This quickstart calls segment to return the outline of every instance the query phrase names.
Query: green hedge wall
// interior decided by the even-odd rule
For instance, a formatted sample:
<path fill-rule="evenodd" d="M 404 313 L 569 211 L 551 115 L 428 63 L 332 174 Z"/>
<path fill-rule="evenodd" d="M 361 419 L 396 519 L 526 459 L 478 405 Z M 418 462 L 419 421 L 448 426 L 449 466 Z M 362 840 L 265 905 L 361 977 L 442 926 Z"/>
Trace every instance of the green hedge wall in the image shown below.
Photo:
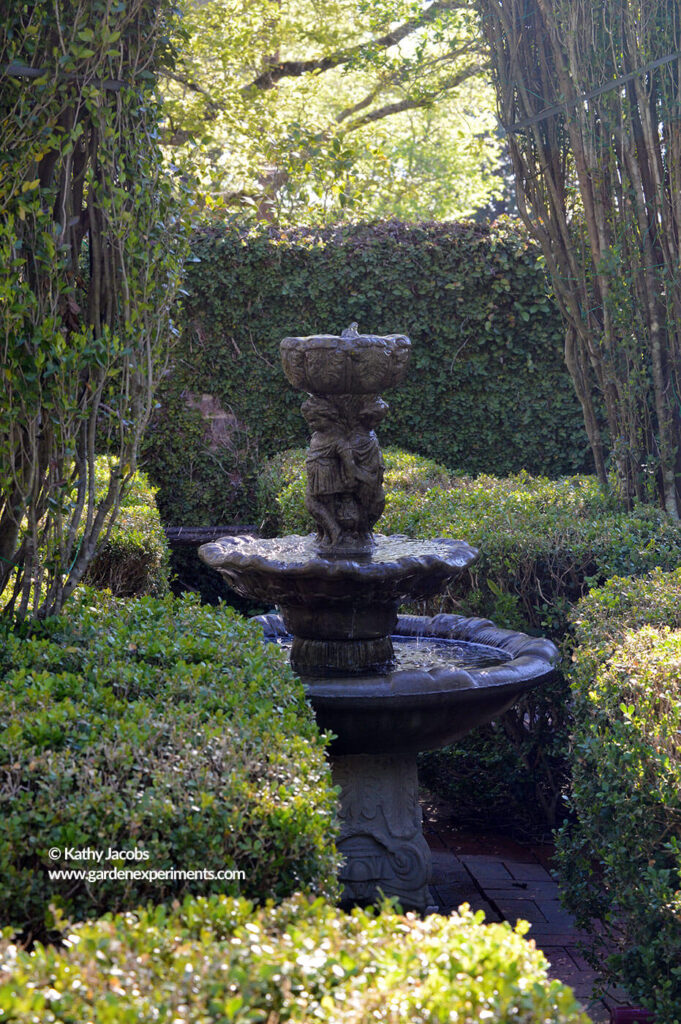
<path fill-rule="evenodd" d="M 387 396 L 392 410 L 381 430 L 381 443 L 398 445 L 462 471 L 507 474 L 524 468 L 554 477 L 591 468 L 579 405 L 563 362 L 561 320 L 549 296 L 539 253 L 512 222 L 487 227 L 467 223 L 410 225 L 382 222 L 342 229 L 273 231 L 244 235 L 224 229 L 203 229 L 193 239 L 194 262 L 188 276 L 184 333 L 172 367 L 159 393 L 159 408 L 146 439 L 149 476 L 161 487 L 158 498 L 164 522 L 177 525 L 211 525 L 252 517 L 253 486 L 261 460 L 281 450 L 307 443 L 306 426 L 300 413 L 301 396 L 287 384 L 280 366 L 279 341 L 288 334 L 338 333 L 354 320 L 364 332 L 406 332 L 414 342 L 408 381 Z"/>
<path fill-rule="evenodd" d="M 300 890 L 334 897 L 336 890 L 336 795 L 324 754 L 326 749 L 300 685 L 280 649 L 263 643 L 261 628 L 225 608 L 201 607 L 196 599 L 115 599 L 109 594 L 79 587 L 62 614 L 29 630 L 0 623 L 0 906 L 0 926 L 12 925 L 26 936 L 41 937 L 54 925 L 52 907 L 73 919 L 130 908 L 147 901 L 170 901 L 188 892 L 224 892 L 259 900 L 280 899 Z M 50 877 L 50 869 L 139 869 L 162 872 L 154 877 Z M 171 870 L 215 872 L 213 879 L 170 875 Z M 88 853 L 80 860 L 65 851 L 101 851 L 101 863 Z M 217 875 L 223 871 L 244 871 L 244 877 Z M 130 857 L 108 855 L 109 849 L 130 852 Z"/>

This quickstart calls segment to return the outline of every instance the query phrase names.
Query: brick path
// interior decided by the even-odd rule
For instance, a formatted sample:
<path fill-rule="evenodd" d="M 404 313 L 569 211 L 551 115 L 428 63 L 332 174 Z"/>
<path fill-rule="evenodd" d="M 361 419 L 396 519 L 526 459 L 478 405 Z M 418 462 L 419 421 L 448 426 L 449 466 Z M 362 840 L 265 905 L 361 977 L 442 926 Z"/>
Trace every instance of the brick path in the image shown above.
<path fill-rule="evenodd" d="M 433 856 L 433 879 L 431 890 L 440 913 L 449 913 L 465 902 L 474 910 L 483 909 L 487 921 L 507 921 L 513 925 L 519 917 L 531 923 L 528 935 L 544 953 L 551 965 L 550 976 L 569 984 L 595 1024 L 609 1024 L 612 1008 L 628 1004 L 624 992 L 609 991 L 604 997 L 593 992 L 597 976 L 579 952 L 579 943 L 586 938 L 577 928 L 573 918 L 560 904 L 557 884 L 550 872 L 552 846 L 524 846 L 503 837 L 474 835 L 463 832 L 453 825 L 440 805 L 427 801 L 424 806 L 424 833 Z"/>

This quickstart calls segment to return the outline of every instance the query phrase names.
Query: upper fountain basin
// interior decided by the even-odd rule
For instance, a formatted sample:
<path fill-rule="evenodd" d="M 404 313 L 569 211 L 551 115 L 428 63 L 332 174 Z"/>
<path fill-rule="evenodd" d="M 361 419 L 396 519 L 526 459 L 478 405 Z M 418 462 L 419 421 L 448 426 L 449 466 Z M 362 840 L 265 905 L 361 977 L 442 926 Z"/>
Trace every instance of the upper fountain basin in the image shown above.
<path fill-rule="evenodd" d="M 410 355 L 411 341 L 404 335 L 379 336 L 358 334 L 350 328 L 340 336 L 328 335 L 317 335 L 305 337 L 286 337 L 281 343 L 280 348 L 283 367 L 287 379 L 297 389 L 320 395 L 363 394 L 374 394 L 398 384 L 404 379 Z"/>
<path fill-rule="evenodd" d="M 477 558 L 477 551 L 465 542 L 444 538 L 422 541 L 399 535 L 376 535 L 374 549 L 369 555 L 342 555 L 322 554 L 317 550 L 314 536 L 291 535 L 282 538 L 258 539 L 243 536 L 222 538 L 199 549 L 201 559 L 224 576 L 231 587 L 242 595 L 272 604 L 313 606 L 321 616 L 325 602 L 351 604 L 359 601 L 363 606 L 396 602 L 409 598 L 422 599 L 439 592 L 446 582 L 459 576 Z"/>

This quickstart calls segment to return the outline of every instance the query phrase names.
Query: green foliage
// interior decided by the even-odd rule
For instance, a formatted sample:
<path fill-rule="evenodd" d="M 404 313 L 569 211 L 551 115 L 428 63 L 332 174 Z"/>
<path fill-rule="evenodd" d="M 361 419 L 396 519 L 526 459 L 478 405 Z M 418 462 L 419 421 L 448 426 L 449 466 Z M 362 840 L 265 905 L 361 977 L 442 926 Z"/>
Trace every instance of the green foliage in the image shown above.
<path fill-rule="evenodd" d="M 108 536 L 88 566 L 84 582 L 99 589 L 109 589 L 115 597 L 149 596 L 164 596 L 169 590 L 170 552 L 155 500 L 156 488 L 151 487 L 144 473 L 137 470 L 126 489 L 117 517 Z M 95 487 L 98 496 L 107 490 L 110 476 L 110 459 L 101 455 L 96 461 Z"/>
<path fill-rule="evenodd" d="M 264 457 L 309 441 L 300 408 L 302 396 L 289 387 L 280 368 L 279 343 L 285 335 L 340 331 L 355 319 L 365 332 L 407 332 L 414 345 L 406 383 L 386 396 L 392 408 L 379 434 L 382 445 L 398 445 L 461 471 L 506 474 L 525 468 L 555 476 L 589 467 L 580 410 L 563 364 L 561 324 L 549 297 L 537 251 L 508 223 L 485 229 L 469 224 L 408 226 L 391 222 L 333 231 L 260 232 L 248 235 L 208 228 L 194 237 L 192 250 L 196 261 L 188 275 L 184 334 L 171 374 L 165 379 L 159 396 L 162 408 L 149 430 L 147 452 L 149 477 L 160 487 L 158 499 L 164 521 L 176 525 L 208 525 L 253 519 L 254 482 Z M 229 438 L 211 443 L 197 408 L 188 406 L 188 396 L 215 395 L 234 428 Z"/>
<path fill-rule="evenodd" d="M 634 999 L 653 1009 L 657 1020 L 677 1024 L 681 1019 L 681 749 L 681 571 L 667 573 L 657 570 L 642 579 L 612 579 L 578 604 L 573 613 L 576 646 L 570 673 L 575 719 L 572 758 L 572 803 L 578 818 L 559 832 L 558 851 L 566 902 L 584 928 L 592 930 L 592 955 L 605 969 L 607 976 L 624 984 Z M 593 931 L 593 917 L 605 922 L 605 930 Z"/>
<path fill-rule="evenodd" d="M 274 645 L 263 645 L 260 629 L 225 608 L 202 608 L 196 601 L 146 598 L 122 601 L 88 589 L 78 592 L 61 617 L 46 620 L 39 630 L 3 631 L 0 664 L 0 813 L 4 822 L 0 837 L 0 918 L 41 935 L 50 902 L 77 917 L 175 898 L 183 892 L 227 892 L 255 899 L 280 898 L 299 890 L 333 894 L 336 859 L 334 841 L 335 794 L 324 757 L 324 747 L 299 683 Z M 160 870 L 241 870 L 244 880 L 131 879 L 49 880 L 48 869 L 130 867 L 130 861 L 93 863 L 48 859 L 49 848 L 147 851 L 148 859 L 131 866 Z"/>
<path fill-rule="evenodd" d="M 244 1024 L 248 1021 L 306 1022 L 324 1020 L 361 1024 L 371 1020 L 435 1024 L 449 1019 L 469 1024 L 483 1020 L 531 1024 L 589 1024 L 569 988 L 557 981 L 548 981 L 545 956 L 507 924 L 483 925 L 482 914 L 463 909 L 447 918 L 432 915 L 424 920 L 396 915 L 387 907 L 376 917 L 358 909 L 348 916 L 319 900 L 310 903 L 299 897 L 255 913 L 247 901 L 215 897 L 187 900 L 170 911 L 161 907 L 76 926 L 63 949 L 37 947 L 30 955 L 12 946 L 0 947 L 0 1017 L 21 1024 L 86 1020 L 99 1024 L 132 1024 L 142 1019 L 171 1024 L 218 1020 L 223 1024 Z"/>
<path fill-rule="evenodd" d="M 3 126 L 3 150 L 0 156 L 0 346 L 5 400 L 0 411 L 0 592 L 8 591 L 4 604 L 19 617 L 55 614 L 82 578 L 99 542 L 114 521 L 125 485 L 134 471 L 140 437 L 150 413 L 152 394 L 163 369 L 174 330 L 170 316 L 186 253 L 177 198 L 164 171 L 155 133 L 160 116 L 154 74 L 167 53 L 174 12 L 171 0 L 132 0 L 124 4 L 65 0 L 58 4 L 10 4 L 0 25 L 0 65 L 3 69 L 0 116 Z M 115 458 L 106 491 L 95 500 L 95 449 L 103 437 Z"/>
<path fill-rule="evenodd" d="M 322 8 L 313 0 L 207 0 L 186 4 L 176 63 L 163 84 L 165 114 L 163 142 L 173 163 L 185 164 L 199 180 L 196 198 L 208 215 L 223 216 L 225 210 L 241 220 L 286 224 L 329 223 L 389 215 L 415 219 L 469 216 L 499 190 L 503 180 L 495 173 L 500 147 L 493 111 L 491 86 L 482 79 L 478 28 L 471 8 L 441 0 L 424 5 L 405 0 L 327 0 Z"/>

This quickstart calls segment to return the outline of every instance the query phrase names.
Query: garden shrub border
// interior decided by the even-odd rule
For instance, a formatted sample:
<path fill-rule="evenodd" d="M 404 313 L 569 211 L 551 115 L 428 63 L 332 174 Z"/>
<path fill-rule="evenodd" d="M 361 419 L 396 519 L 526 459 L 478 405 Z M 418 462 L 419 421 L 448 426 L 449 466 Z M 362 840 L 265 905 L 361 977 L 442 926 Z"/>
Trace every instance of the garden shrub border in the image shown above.
<path fill-rule="evenodd" d="M 0 902 L 0 920 L 34 936 L 45 935 L 53 923 L 49 903 L 71 918 L 173 899 L 187 892 L 221 891 L 258 899 L 283 898 L 298 890 L 336 894 L 336 799 L 321 737 L 303 691 L 280 650 L 263 642 L 261 628 L 225 608 L 201 607 L 194 598 L 114 600 L 110 595 L 83 588 L 75 594 L 60 617 L 30 629 L 13 630 L 4 623 L 0 656 Z M 227 870 L 244 872 L 244 878 L 210 879 L 164 875 L 157 879 L 55 881 L 49 879 L 49 869 L 131 867 L 124 857 L 101 863 L 50 858 L 48 850 L 108 849 L 145 851 L 145 863 L 132 865 L 160 871 Z"/>
<path fill-rule="evenodd" d="M 438 536 L 463 539 L 480 550 L 479 558 L 456 583 L 429 603 L 425 613 L 451 612 L 489 617 L 498 625 L 551 636 L 558 641 L 566 635 L 570 607 L 588 592 L 589 588 L 615 575 L 643 574 L 658 566 L 671 569 L 681 562 L 681 528 L 656 506 L 638 505 L 627 511 L 602 489 L 595 477 L 582 475 L 553 479 L 522 472 L 502 479 L 485 473 L 476 477 L 448 471 L 445 466 L 390 446 L 384 450 L 386 507 L 378 526 L 380 532 L 405 534 L 421 540 Z M 304 449 L 281 452 L 263 466 L 258 515 L 271 535 L 310 532 L 315 526 L 305 506 Z"/>
<path fill-rule="evenodd" d="M 360 1024 L 372 1019 L 411 1022 L 524 1020 L 555 1024 L 590 1024 L 567 985 L 548 979 L 545 956 L 524 939 L 522 924 L 516 932 L 507 924 L 482 924 L 483 914 L 463 910 L 446 918 L 433 914 L 423 920 L 394 914 L 388 906 L 378 916 L 356 909 L 350 916 L 319 900 L 309 902 L 299 897 L 255 912 L 247 901 L 213 897 L 185 900 L 181 907 L 148 909 L 79 926 L 67 937 L 64 950 L 38 947 L 31 955 L 8 945 L 0 949 L 0 1008 L 15 1024 L 86 1019 L 94 1024 L 127 1024 L 152 1018 L 160 1024 L 215 1020 L 230 1024 L 248 1021 L 299 1022 L 338 1020 Z"/>
<path fill-rule="evenodd" d="M 640 579 L 614 577 L 583 599 L 572 612 L 575 648 L 569 674 L 574 707 L 571 803 L 577 817 L 559 832 L 557 849 L 565 902 L 582 927 L 592 932 L 591 958 L 610 979 L 625 985 L 633 998 L 654 1011 L 656 1019 L 669 1024 L 681 1023 L 681 642 L 681 569 L 666 573 L 658 569 Z M 606 927 L 593 927 L 596 918 Z"/>
<path fill-rule="evenodd" d="M 143 471 L 137 470 L 127 487 L 120 504 L 119 511 L 107 537 L 101 540 L 94 557 L 89 564 L 83 582 L 98 589 L 108 589 L 115 597 L 152 596 L 163 596 L 169 592 L 170 552 L 156 502 L 157 487 L 152 487 Z M 110 474 L 110 458 L 101 455 L 96 458 L 95 469 L 96 499 L 107 490 Z"/>

